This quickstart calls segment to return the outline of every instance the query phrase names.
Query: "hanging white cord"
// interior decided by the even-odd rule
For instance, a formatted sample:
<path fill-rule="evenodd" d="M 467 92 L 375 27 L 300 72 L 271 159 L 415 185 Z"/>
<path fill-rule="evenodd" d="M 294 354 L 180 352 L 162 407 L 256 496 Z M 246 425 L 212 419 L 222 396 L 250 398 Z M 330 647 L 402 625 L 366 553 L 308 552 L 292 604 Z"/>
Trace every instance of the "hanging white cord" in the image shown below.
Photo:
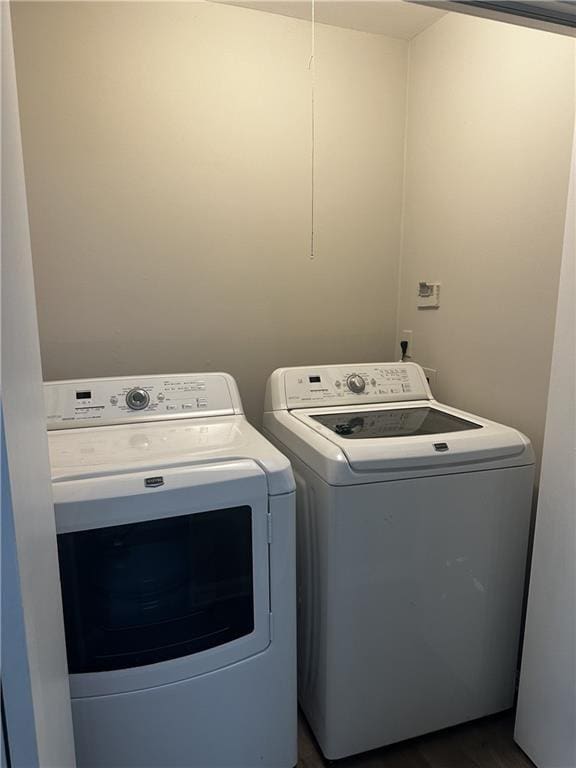
<path fill-rule="evenodd" d="M 311 223 L 310 246 L 310 259 L 314 259 L 315 255 L 315 85 L 316 87 L 315 77 L 315 0 L 311 0 L 311 55 L 309 64 L 309 68 L 311 73 Z"/>

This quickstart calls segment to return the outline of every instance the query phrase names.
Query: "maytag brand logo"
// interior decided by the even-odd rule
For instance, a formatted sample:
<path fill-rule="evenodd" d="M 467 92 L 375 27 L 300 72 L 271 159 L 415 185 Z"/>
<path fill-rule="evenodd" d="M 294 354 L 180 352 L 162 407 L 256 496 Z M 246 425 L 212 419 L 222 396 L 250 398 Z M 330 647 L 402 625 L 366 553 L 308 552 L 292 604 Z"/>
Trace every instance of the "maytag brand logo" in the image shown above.
<path fill-rule="evenodd" d="M 157 476 L 155 477 L 145 478 L 145 486 L 149 488 L 153 488 L 158 487 L 164 485 L 164 478 L 161 476 Z"/>

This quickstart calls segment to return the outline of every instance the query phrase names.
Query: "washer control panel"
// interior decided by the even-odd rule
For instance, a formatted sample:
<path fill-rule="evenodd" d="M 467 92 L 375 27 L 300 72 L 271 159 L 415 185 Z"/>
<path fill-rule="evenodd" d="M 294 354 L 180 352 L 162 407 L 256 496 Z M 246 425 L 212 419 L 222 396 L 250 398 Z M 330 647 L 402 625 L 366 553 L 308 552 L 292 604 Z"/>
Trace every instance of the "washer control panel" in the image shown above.
<path fill-rule="evenodd" d="M 209 373 L 168 376 L 145 376 L 139 377 L 50 382 L 44 384 L 46 412 L 48 429 L 57 429 L 115 424 L 162 419 L 200 417 L 206 415 L 229 415 L 243 412 L 235 381 L 228 374 Z"/>
<path fill-rule="evenodd" d="M 432 398 L 424 373 L 419 365 L 412 363 L 383 363 L 381 364 L 363 364 L 347 366 L 323 366 L 315 368 L 294 368 L 281 370 L 284 381 L 287 408 L 321 406 L 332 406 L 365 403 L 380 403 L 428 399 Z"/>

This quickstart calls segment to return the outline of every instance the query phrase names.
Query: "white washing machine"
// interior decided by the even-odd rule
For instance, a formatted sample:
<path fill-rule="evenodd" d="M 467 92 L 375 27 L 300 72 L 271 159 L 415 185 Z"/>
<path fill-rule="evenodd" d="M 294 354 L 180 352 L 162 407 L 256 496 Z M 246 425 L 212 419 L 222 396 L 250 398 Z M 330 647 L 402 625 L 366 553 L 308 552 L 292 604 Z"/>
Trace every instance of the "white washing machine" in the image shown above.
<path fill-rule="evenodd" d="M 295 525 L 293 476 L 288 461 L 245 420 L 235 380 L 224 373 L 192 375 L 149 376 L 46 383 L 45 388 L 61 580 L 77 759 L 80 768 L 184 768 L 292 768 L 297 762 L 296 727 Z"/>
<path fill-rule="evenodd" d="M 435 402 L 421 367 L 412 363 L 385 363 L 277 369 L 267 384 L 264 432 L 292 461 L 297 489 L 298 633 L 299 699 L 325 757 L 336 759 L 504 710 L 513 705 L 533 485 L 534 459 L 529 440 L 518 431 Z"/>

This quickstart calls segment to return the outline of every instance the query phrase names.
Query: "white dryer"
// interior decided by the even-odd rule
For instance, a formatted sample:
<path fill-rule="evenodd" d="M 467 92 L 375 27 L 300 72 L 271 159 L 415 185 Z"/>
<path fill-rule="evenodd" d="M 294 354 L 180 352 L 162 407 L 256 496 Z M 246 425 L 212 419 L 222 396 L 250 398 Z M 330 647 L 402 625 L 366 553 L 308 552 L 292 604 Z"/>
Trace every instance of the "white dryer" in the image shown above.
<path fill-rule="evenodd" d="M 514 697 L 535 462 L 529 440 L 518 431 L 435 402 L 421 367 L 409 362 L 288 368 L 275 371 L 268 382 L 263 431 L 290 458 L 297 481 L 298 627 L 299 699 L 324 755 L 333 760 L 510 708 Z"/>
<path fill-rule="evenodd" d="M 288 461 L 246 421 L 235 381 L 227 374 L 209 374 L 100 379 L 46 383 L 45 390 L 65 627 L 77 757 L 79 768 L 183 768 L 292 768 L 296 763 L 296 665 L 294 480 Z"/>

